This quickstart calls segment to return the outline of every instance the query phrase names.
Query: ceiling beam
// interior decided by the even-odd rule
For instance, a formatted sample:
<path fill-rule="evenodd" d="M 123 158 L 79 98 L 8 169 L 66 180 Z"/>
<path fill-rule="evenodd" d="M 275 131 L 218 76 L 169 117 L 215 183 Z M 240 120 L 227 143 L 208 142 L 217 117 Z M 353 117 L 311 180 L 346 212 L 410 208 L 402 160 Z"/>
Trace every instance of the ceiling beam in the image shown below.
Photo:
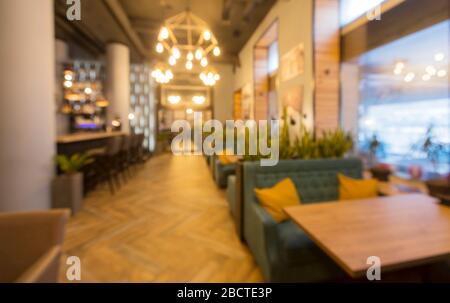
<path fill-rule="evenodd" d="M 143 58 L 147 58 L 149 51 L 145 47 L 139 36 L 133 28 L 129 19 L 126 13 L 118 0 L 103 0 L 104 3 L 109 10 L 111 14 L 115 19 L 122 29 L 128 38 L 134 46 L 139 54 Z"/>

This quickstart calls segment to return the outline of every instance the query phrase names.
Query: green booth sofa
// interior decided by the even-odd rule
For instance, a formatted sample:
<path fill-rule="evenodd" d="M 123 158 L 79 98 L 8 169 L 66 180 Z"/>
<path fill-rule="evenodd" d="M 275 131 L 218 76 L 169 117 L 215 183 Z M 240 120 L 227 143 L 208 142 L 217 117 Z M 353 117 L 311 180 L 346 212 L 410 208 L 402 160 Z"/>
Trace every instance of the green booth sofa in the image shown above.
<path fill-rule="evenodd" d="M 232 175 L 235 175 L 236 168 L 236 164 L 235 163 L 229 164 L 223 164 L 219 161 L 217 157 L 215 157 L 214 178 L 218 187 L 221 188 L 227 188 L 228 181 L 228 177 Z"/>
<path fill-rule="evenodd" d="M 362 178 L 362 162 L 358 159 L 339 159 L 335 160 L 283 160 L 273 167 L 262 167 L 259 162 L 243 162 L 243 181 L 243 236 L 262 271 L 267 282 L 314 282 L 337 281 L 347 276 L 319 247 L 318 248 L 296 224 L 289 220 L 277 224 L 259 203 L 254 192 L 254 188 L 268 188 L 285 178 L 291 178 L 295 184 L 301 200 L 302 204 L 317 203 L 328 201 L 338 200 L 339 188 L 337 174 L 341 173 L 354 178 Z M 231 204 L 235 203 L 234 199 Z"/>

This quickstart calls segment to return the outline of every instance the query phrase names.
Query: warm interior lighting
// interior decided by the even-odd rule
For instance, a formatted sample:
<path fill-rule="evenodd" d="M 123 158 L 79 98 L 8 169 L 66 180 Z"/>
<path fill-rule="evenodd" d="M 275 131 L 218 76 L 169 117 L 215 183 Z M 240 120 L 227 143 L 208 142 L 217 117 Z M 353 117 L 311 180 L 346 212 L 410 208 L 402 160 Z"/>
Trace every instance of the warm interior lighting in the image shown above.
<path fill-rule="evenodd" d="M 210 41 L 211 39 L 211 32 L 209 30 L 205 30 L 203 34 L 203 37 L 205 41 Z"/>
<path fill-rule="evenodd" d="M 206 71 L 203 71 L 199 76 L 202 81 L 203 81 L 204 85 L 209 86 L 214 86 L 219 79 L 220 81 L 220 76 L 214 69 L 210 69 Z"/>
<path fill-rule="evenodd" d="M 73 85 L 72 81 L 65 81 L 64 83 L 64 87 L 69 88 L 71 88 Z"/>
<path fill-rule="evenodd" d="M 176 64 L 176 58 L 173 56 L 172 55 L 169 59 L 169 63 L 172 67 L 173 66 Z"/>
<path fill-rule="evenodd" d="M 197 60 L 201 60 L 203 56 L 203 50 L 200 48 L 198 48 L 195 53 L 195 57 Z"/>
<path fill-rule="evenodd" d="M 176 47 L 173 47 L 172 50 L 172 54 L 175 59 L 179 59 L 181 56 L 180 50 Z"/>
<path fill-rule="evenodd" d="M 192 52 L 189 52 L 187 55 L 187 59 L 188 61 L 192 61 L 194 58 L 194 56 Z"/>
<path fill-rule="evenodd" d="M 206 99 L 204 96 L 194 96 L 192 99 L 193 102 L 198 105 L 201 105 L 205 103 Z"/>
<path fill-rule="evenodd" d="M 186 69 L 188 70 L 192 70 L 193 66 L 193 65 L 192 61 L 187 61 L 186 64 Z"/>
<path fill-rule="evenodd" d="M 162 64 L 160 64 L 156 66 L 152 72 L 151 75 L 155 80 L 157 83 L 166 84 L 164 83 L 169 83 L 173 78 L 174 77 L 172 71 Z"/>
<path fill-rule="evenodd" d="M 84 93 L 89 95 L 92 94 L 93 91 L 92 90 L 90 87 L 86 87 L 84 91 Z"/>
<path fill-rule="evenodd" d="M 202 67 L 206 67 L 208 65 L 208 61 L 206 57 L 205 57 L 201 59 L 201 65 Z"/>
<path fill-rule="evenodd" d="M 133 113 L 129 113 L 128 118 L 130 120 L 134 120 L 135 119 L 135 115 Z"/>
<path fill-rule="evenodd" d="M 65 74 L 64 79 L 68 81 L 72 81 L 73 79 L 73 78 L 72 74 Z"/>
<path fill-rule="evenodd" d="M 220 56 L 221 52 L 220 48 L 217 46 L 216 46 L 213 51 L 214 56 Z"/>
<path fill-rule="evenodd" d="M 169 38 L 169 32 L 167 28 L 166 27 L 162 27 L 160 32 L 159 35 L 159 39 L 161 40 L 165 40 Z"/>
<path fill-rule="evenodd" d="M 181 99 L 181 97 L 177 95 L 172 95 L 168 97 L 168 99 L 169 103 L 174 105 L 180 103 Z"/>
<path fill-rule="evenodd" d="M 193 109 L 191 108 L 187 108 L 186 111 L 186 113 L 190 115 L 193 114 Z"/>
<path fill-rule="evenodd" d="M 159 42 L 159 44 L 158 42 L 156 46 L 156 50 L 158 53 L 162 53 L 164 52 L 164 48 L 163 44 Z"/>

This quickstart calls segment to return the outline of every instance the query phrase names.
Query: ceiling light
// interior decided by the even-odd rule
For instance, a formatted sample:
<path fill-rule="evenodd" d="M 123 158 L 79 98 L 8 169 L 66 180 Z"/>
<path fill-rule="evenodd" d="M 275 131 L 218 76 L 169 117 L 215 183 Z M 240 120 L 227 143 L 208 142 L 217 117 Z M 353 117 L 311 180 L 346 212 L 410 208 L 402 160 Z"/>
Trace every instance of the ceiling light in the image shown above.
<path fill-rule="evenodd" d="M 71 88 L 73 85 L 72 81 L 65 81 L 64 83 L 64 87 L 69 88 Z"/>
<path fill-rule="evenodd" d="M 213 53 L 215 57 L 220 56 L 221 52 L 220 48 L 217 46 L 213 49 Z"/>
<path fill-rule="evenodd" d="M 426 74 L 422 76 L 423 81 L 429 81 L 431 78 L 430 74 Z"/>
<path fill-rule="evenodd" d="M 194 56 L 192 52 L 189 52 L 187 55 L 187 59 L 188 61 L 192 61 L 194 58 Z"/>
<path fill-rule="evenodd" d="M 434 57 L 434 58 L 436 62 L 440 62 L 444 60 L 445 58 L 445 57 L 444 53 L 436 53 Z"/>
<path fill-rule="evenodd" d="M 447 71 L 445 70 L 439 70 L 437 74 L 438 77 L 442 78 L 447 76 Z"/>
<path fill-rule="evenodd" d="M 160 42 L 158 42 L 156 46 L 156 51 L 159 53 L 163 53 L 164 51 L 164 47 L 162 43 Z"/>
<path fill-rule="evenodd" d="M 394 69 L 394 73 L 395 75 L 399 75 L 402 74 L 402 69 L 396 69 L 398 68 Z"/>
<path fill-rule="evenodd" d="M 435 67 L 431 65 L 430 65 L 426 67 L 426 72 L 432 76 L 434 76 L 436 73 L 437 72 Z"/>
<path fill-rule="evenodd" d="M 192 70 L 193 66 L 193 65 L 192 61 L 187 61 L 186 64 L 186 69 L 188 70 Z"/>
<path fill-rule="evenodd" d="M 130 120 L 134 120 L 135 119 L 135 115 L 133 113 L 129 113 L 128 118 Z"/>
<path fill-rule="evenodd" d="M 414 80 L 415 76 L 415 74 L 411 72 L 407 74 L 404 79 L 405 82 L 410 82 Z"/>
<path fill-rule="evenodd" d="M 168 99 L 169 103 L 174 105 L 179 103 L 181 101 L 181 97 L 177 95 L 172 95 L 168 97 Z"/>
<path fill-rule="evenodd" d="M 72 81 L 73 80 L 73 76 L 70 74 L 65 74 L 64 79 L 68 81 Z"/>
<path fill-rule="evenodd" d="M 174 59 L 179 59 L 181 56 L 180 50 L 176 47 L 173 47 L 172 50 L 172 55 L 176 58 Z"/>
<path fill-rule="evenodd" d="M 169 63 L 172 67 L 173 66 L 176 64 L 176 58 L 173 56 L 172 55 L 169 59 Z"/>
<path fill-rule="evenodd" d="M 198 48 L 195 53 L 195 57 L 197 60 L 201 60 L 203 56 L 203 50 L 202 48 Z"/>
<path fill-rule="evenodd" d="M 205 30 L 203 33 L 203 36 L 204 40 L 208 41 L 211 40 L 211 32 L 209 30 Z"/>
<path fill-rule="evenodd" d="M 191 108 L 187 108 L 186 111 L 186 113 L 190 115 L 193 114 L 193 109 Z"/>
<path fill-rule="evenodd" d="M 169 32 L 167 28 L 166 27 L 162 27 L 160 32 L 159 35 L 159 39 L 161 40 L 165 40 L 169 38 Z"/>
<path fill-rule="evenodd" d="M 405 68 L 405 64 L 402 62 L 398 62 L 397 64 L 396 62 L 395 69 L 399 69 L 401 70 Z"/>
<path fill-rule="evenodd" d="M 86 95 L 87 94 L 89 95 L 93 92 L 92 89 L 90 87 L 86 87 L 84 91 Z"/>
<path fill-rule="evenodd" d="M 204 96 L 194 96 L 192 99 L 192 100 L 195 104 L 200 105 L 204 104 L 206 99 Z"/>
<path fill-rule="evenodd" d="M 206 57 L 202 58 L 201 62 L 201 66 L 206 67 L 208 65 L 208 61 Z"/>

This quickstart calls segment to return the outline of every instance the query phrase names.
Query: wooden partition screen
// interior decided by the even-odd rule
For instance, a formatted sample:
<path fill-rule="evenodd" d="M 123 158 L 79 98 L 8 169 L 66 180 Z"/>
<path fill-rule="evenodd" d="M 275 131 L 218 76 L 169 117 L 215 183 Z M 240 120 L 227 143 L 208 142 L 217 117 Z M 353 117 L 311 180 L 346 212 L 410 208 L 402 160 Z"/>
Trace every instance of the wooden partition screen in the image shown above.
<path fill-rule="evenodd" d="M 339 128 L 339 110 L 340 91 L 339 87 L 340 81 L 339 77 L 340 69 L 340 34 L 339 11 L 339 0 L 314 0 L 314 56 L 315 82 L 314 105 L 315 127 L 316 133 L 320 135 L 322 131 Z"/>

